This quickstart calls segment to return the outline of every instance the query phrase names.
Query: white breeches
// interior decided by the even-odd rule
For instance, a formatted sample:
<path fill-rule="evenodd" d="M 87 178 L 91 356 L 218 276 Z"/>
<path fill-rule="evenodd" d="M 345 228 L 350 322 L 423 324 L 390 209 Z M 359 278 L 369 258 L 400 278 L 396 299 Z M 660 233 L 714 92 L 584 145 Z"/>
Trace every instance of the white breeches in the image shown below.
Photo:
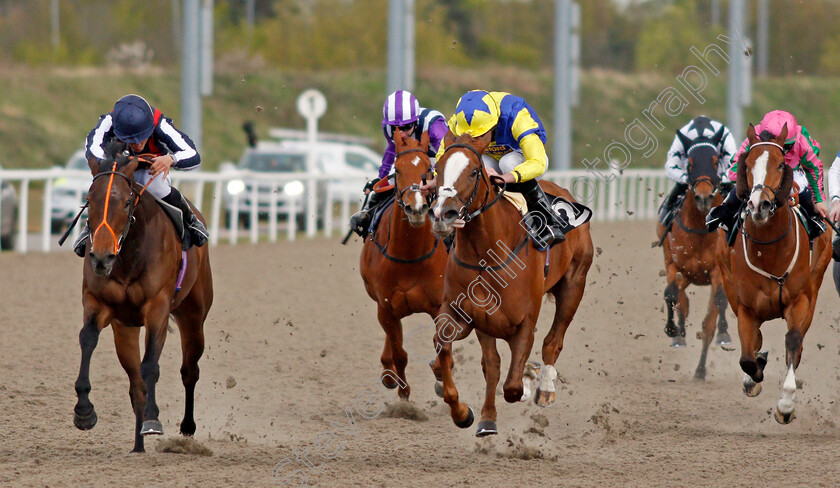
<path fill-rule="evenodd" d="M 161 175 L 157 175 L 149 186 L 148 186 L 146 191 L 161 199 L 169 195 L 171 191 L 171 180 L 168 173 L 164 179 Z M 140 169 L 134 172 L 133 179 L 140 185 L 145 186 L 151 178 L 149 174 L 150 169 Z"/>
<path fill-rule="evenodd" d="M 513 151 L 503 156 L 498 160 L 488 155 L 482 155 L 482 160 L 485 167 L 492 168 L 501 174 L 510 173 L 519 165 L 525 161 L 522 151 Z M 545 169 L 542 174 L 536 177 L 535 179 L 539 180 L 545 172 Z M 547 160 L 546 169 L 548 168 L 548 158 Z"/>

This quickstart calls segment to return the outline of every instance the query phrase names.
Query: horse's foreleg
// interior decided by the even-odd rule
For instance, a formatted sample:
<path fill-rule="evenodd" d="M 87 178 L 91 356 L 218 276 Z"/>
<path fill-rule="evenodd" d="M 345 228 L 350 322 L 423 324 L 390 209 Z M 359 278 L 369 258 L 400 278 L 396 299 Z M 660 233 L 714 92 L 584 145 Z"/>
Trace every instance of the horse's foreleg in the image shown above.
<path fill-rule="evenodd" d="M 523 377 L 525 367 L 533 345 L 534 337 L 534 319 L 526 318 L 526 321 L 519 325 L 517 333 L 511 338 L 507 339 L 511 352 L 511 357 L 509 371 L 503 387 L 504 397 L 508 403 L 516 402 L 521 400 L 524 392 Z"/>
<path fill-rule="evenodd" d="M 482 351 L 482 356 L 481 363 L 486 385 L 485 394 L 485 399 L 481 413 L 481 420 L 478 425 L 476 434 L 477 438 L 498 433 L 496 424 L 497 414 L 495 403 L 496 388 L 500 379 L 500 373 L 501 359 L 496 346 L 496 339 L 480 332 L 476 331 L 477 335 Z"/>
<path fill-rule="evenodd" d="M 162 424 L 159 420 L 159 410 L 156 400 L 156 385 L 160 374 L 159 361 L 165 341 L 169 314 L 169 298 L 155 298 L 143 307 L 143 316 L 146 329 L 146 338 L 145 353 L 140 367 L 141 375 L 145 383 L 147 395 L 141 434 L 146 435 L 155 434 L 159 435 L 163 434 Z"/>
<path fill-rule="evenodd" d="M 434 348 L 438 355 L 438 361 L 434 364 L 439 364 L 441 380 L 443 385 L 442 395 L 445 402 L 449 405 L 451 417 L 458 428 L 469 428 L 474 421 L 474 414 L 471 408 L 465 403 L 459 401 L 459 395 L 454 383 L 453 372 L 452 341 L 466 337 L 471 330 L 455 322 L 450 315 L 442 310 L 441 314 L 435 320 L 436 330 L 433 340 Z"/>
<path fill-rule="evenodd" d="M 726 312 L 728 303 L 725 291 L 722 282 L 715 287 L 713 282 L 714 302 L 718 310 L 718 314 L 717 335 L 714 343 L 721 346 L 731 344 L 732 340 L 728 332 L 728 323 L 726 317 Z"/>
<path fill-rule="evenodd" d="M 748 310 L 742 306 L 737 310 L 738 330 L 741 347 L 740 365 L 745 374 L 743 382 L 744 392 L 749 396 L 757 396 L 761 390 L 760 384 L 763 380 L 763 370 L 767 361 L 767 352 L 759 352 L 762 345 L 762 336 L 759 328 L 761 322 Z"/>
<path fill-rule="evenodd" d="M 113 326 L 115 347 L 118 358 L 129 379 L 129 395 L 133 411 L 135 415 L 135 440 L 132 452 L 145 452 L 143 438 L 140 434 L 143 420 L 143 412 L 145 404 L 146 394 L 145 385 L 140 373 L 139 327 L 127 327 L 114 322 Z"/>
<path fill-rule="evenodd" d="M 77 403 L 74 408 L 74 425 L 81 430 L 90 430 L 96 425 L 98 419 L 93 405 L 89 398 L 91 387 L 89 379 L 90 361 L 94 350 L 98 342 L 100 331 L 107 326 L 110 320 L 110 314 L 91 305 L 89 297 L 85 297 L 84 323 L 79 335 L 79 341 L 81 348 L 81 359 L 79 375 L 75 383 L 75 389 L 77 396 Z"/>
<path fill-rule="evenodd" d="M 790 423 L 794 418 L 796 382 L 795 371 L 800 362 L 802 353 L 804 336 L 808 329 L 812 320 L 814 311 L 814 304 L 804 295 L 800 295 L 793 305 L 788 307 L 785 311 L 785 316 L 788 326 L 788 330 L 785 336 L 785 342 L 787 374 L 782 389 L 782 397 L 777 403 L 777 408 L 774 414 L 775 419 L 780 423 L 785 424 Z"/>
<path fill-rule="evenodd" d="M 381 379 L 384 386 L 389 389 L 400 388 L 398 392 L 400 398 L 407 400 L 410 394 L 410 388 L 406 379 L 405 369 L 407 365 L 408 356 L 403 346 L 403 332 L 400 320 L 394 316 L 393 311 L 379 305 L 378 310 L 378 319 L 386 335 L 381 361 L 383 368 Z M 397 374 L 397 379 L 393 378 L 393 374 Z"/>

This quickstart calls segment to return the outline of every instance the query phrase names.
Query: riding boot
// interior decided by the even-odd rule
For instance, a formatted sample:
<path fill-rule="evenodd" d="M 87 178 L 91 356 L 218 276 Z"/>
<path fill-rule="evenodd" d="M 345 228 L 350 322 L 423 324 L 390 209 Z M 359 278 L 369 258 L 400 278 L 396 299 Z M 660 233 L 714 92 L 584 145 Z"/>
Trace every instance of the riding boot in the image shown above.
<path fill-rule="evenodd" d="M 684 183 L 676 183 L 672 190 L 663 203 L 660 208 L 659 215 L 659 221 L 668 231 L 677 213 L 677 201 L 686 192 L 688 185 Z"/>
<path fill-rule="evenodd" d="M 356 233 L 363 238 L 367 236 L 369 227 L 376 209 L 391 196 L 392 192 L 379 192 L 371 191 L 367 200 L 363 208 L 358 212 L 351 216 L 350 221 L 350 228 Z"/>
<path fill-rule="evenodd" d="M 73 248 L 76 255 L 83 258 L 85 257 L 87 245 L 87 241 L 91 233 L 90 226 L 87 220 L 82 228 L 79 236 L 75 242 Z"/>
<path fill-rule="evenodd" d="M 832 240 L 832 256 L 835 261 L 840 262 L 840 234 L 835 234 Z"/>
<path fill-rule="evenodd" d="M 815 209 L 812 192 L 807 188 L 799 193 L 799 206 L 803 211 L 808 222 L 807 231 L 809 239 L 811 241 L 823 233 L 827 228 L 822 218 Z"/>
<path fill-rule="evenodd" d="M 738 212 L 743 202 L 737 197 L 735 188 L 734 187 L 720 205 L 711 209 L 706 218 L 706 224 L 707 230 L 711 231 L 719 227 L 728 231 L 733 225 Z"/>
<path fill-rule="evenodd" d="M 562 229 L 563 223 L 558 216 L 551 208 L 551 202 L 536 180 L 531 180 L 533 184 L 529 185 L 530 182 L 518 183 L 526 187 L 520 189 L 527 202 L 529 213 L 536 212 L 540 217 L 540 228 L 536 229 L 538 241 L 547 247 L 565 240 L 566 238 Z"/>
<path fill-rule="evenodd" d="M 204 225 L 193 212 L 188 202 L 178 190 L 172 188 L 170 194 L 161 199 L 166 203 L 171 205 L 181 210 L 183 215 L 184 226 L 190 234 L 192 244 L 199 247 L 204 245 L 209 237 L 209 233 Z"/>

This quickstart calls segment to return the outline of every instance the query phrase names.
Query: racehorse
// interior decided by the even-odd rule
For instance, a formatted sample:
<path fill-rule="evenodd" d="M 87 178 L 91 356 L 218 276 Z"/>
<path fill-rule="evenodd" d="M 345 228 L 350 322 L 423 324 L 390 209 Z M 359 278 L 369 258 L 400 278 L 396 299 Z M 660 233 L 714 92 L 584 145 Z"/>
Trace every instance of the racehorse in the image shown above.
<path fill-rule="evenodd" d="M 431 233 L 431 226 L 427 218 L 428 202 L 420 190 L 420 184 L 433 177 L 432 164 L 426 152 L 429 144 L 428 134 L 424 132 L 421 142 L 396 130 L 394 141 L 396 146 L 394 195 L 393 204 L 385 210 L 375 230 L 364 243 L 360 260 L 360 272 L 368 294 L 377 304 L 377 317 L 386 335 L 381 361 L 383 368 L 381 383 L 389 388 L 399 387 L 400 398 L 409 399 L 410 389 L 405 374 L 408 356 L 403 346 L 403 335 L 401 319 L 415 313 L 425 313 L 434 319 L 440 307 L 443 291 L 443 277 L 447 255 L 446 246 Z M 374 191 L 390 191 L 384 178 Z"/>
<path fill-rule="evenodd" d="M 779 423 L 790 423 L 794 417 L 795 371 L 800 363 L 804 337 L 812 322 L 818 291 L 831 256 L 830 231 L 814 239 L 810 260 L 808 250 L 809 240 L 789 201 L 793 184 L 793 169 L 785 163 L 783 145 L 787 135 L 786 125 L 777 138 L 765 131 L 758 138 L 751 124 L 748 130 L 749 149 L 738 160 L 736 190 L 740 199 L 748 198 L 746 218 L 731 250 L 726 244 L 724 232 L 719 232 L 717 258 L 728 300 L 737 317 L 741 349 L 740 367 L 744 371 L 743 390 L 749 397 L 760 394 L 768 352 L 762 350 L 761 323 L 776 318 L 782 318 L 788 323 L 785 341 L 787 374 L 774 416 Z"/>
<path fill-rule="evenodd" d="M 657 223 L 657 234 L 662 244 L 668 283 L 664 293 L 667 310 L 666 335 L 672 338 L 672 347 L 685 347 L 685 322 L 689 312 L 689 301 L 685 291 L 688 285 L 704 286 L 711 285 L 711 293 L 707 312 L 704 318 L 702 334 L 703 347 L 695 375 L 697 379 L 705 379 L 707 351 L 715 332 L 716 318 L 719 331 L 715 342 L 720 345 L 729 344 L 731 340 L 725 315 L 727 306 L 725 294 L 715 260 L 717 235 L 706 230 L 705 218 L 711 208 L 721 203 L 723 197 L 719 191 L 720 179 L 716 171 L 719 155 L 717 148 L 723 135 L 723 127 L 710 139 L 690 140 L 678 132 L 678 136 L 685 139 L 683 143 L 688 155 L 688 188 L 670 233 L 661 223 Z M 673 321 L 675 311 L 678 318 L 677 324 Z"/>
<path fill-rule="evenodd" d="M 588 221 L 568 232 L 565 241 L 546 250 L 538 250 L 525 227 L 519 210 L 506 199 L 500 199 L 503 193 L 488 177 L 480 156 L 491 141 L 492 131 L 478 138 L 465 134 L 454 140 L 437 163 L 437 198 L 432 202 L 431 215 L 433 229 L 437 235 L 449 235 L 456 227 L 454 248 L 450 252 L 446 267 L 443 304 L 436 320 L 435 349 L 438 353 L 434 374 L 442 381 L 444 401 L 450 406 L 451 417 L 458 427 L 467 428 L 473 423 L 474 413 L 468 405 L 460 400 L 452 375 L 452 342 L 466 338 L 474 328 L 482 349 L 482 368 L 486 382 L 485 399 L 476 436 L 497 434 L 495 397 L 500 375 L 501 360 L 496 347 L 496 338 L 504 339 L 511 349 L 511 362 L 503 388 L 505 401 L 512 402 L 529 399 L 531 386 L 523 381 L 523 374 L 533 346 L 535 327 L 544 293 L 555 298 L 556 309 L 553 322 L 542 346 L 543 366 L 539 368 L 538 386 L 534 398 L 537 405 L 548 406 L 555 402 L 554 380 L 558 377 L 554 364 L 563 346 L 563 338 L 583 296 L 586 276 L 594 255 Z M 542 181 L 541 185 L 547 193 L 573 200 L 569 192 L 550 182 Z"/>
<path fill-rule="evenodd" d="M 74 410 L 74 424 L 83 431 L 96 426 L 97 417 L 89 396 L 91 388 L 89 377 L 90 360 L 102 329 L 112 324 L 117 355 L 129 379 L 129 394 L 136 421 L 133 452 L 144 452 L 144 435 L 163 433 L 154 387 L 159 379 L 159 360 L 166 336 L 170 314 L 179 327 L 182 346 L 181 374 L 186 393 L 185 414 L 180 426 L 182 435 L 194 435 L 196 428 L 194 417 L 194 390 L 199 377 L 198 361 L 204 350 L 203 325 L 213 300 L 212 280 L 207 246 L 191 248 L 184 253 L 174 226 L 154 197 L 133 183 L 132 177 L 142 158 L 129 156 L 124 143 L 115 141 L 107 146 L 108 158 L 100 165 L 93 157 L 89 162 L 93 177 L 88 196 L 90 225 L 93 232 L 84 261 L 82 298 L 84 310 L 83 325 L 79 337 L 82 352 L 80 372 L 75 385 L 78 400 Z M 139 336 L 141 327 L 146 327 L 144 359 L 140 361 Z M 182 259 L 186 259 L 186 268 L 181 266 Z M 197 216 L 203 219 L 197 209 L 193 209 Z"/>

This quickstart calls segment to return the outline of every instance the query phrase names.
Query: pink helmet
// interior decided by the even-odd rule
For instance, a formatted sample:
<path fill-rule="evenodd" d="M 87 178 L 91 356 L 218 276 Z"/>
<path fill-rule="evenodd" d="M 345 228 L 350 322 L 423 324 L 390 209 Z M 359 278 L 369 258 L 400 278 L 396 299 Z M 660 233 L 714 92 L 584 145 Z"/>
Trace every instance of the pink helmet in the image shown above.
<path fill-rule="evenodd" d="M 800 129 L 794 116 L 788 112 L 780 110 L 775 110 L 766 114 L 757 128 L 758 133 L 766 130 L 776 136 L 780 134 L 783 128 L 787 123 L 787 138 L 785 142 L 787 145 L 795 142 Z"/>
<path fill-rule="evenodd" d="M 410 91 L 399 90 L 390 94 L 386 100 L 383 108 L 384 124 L 392 126 L 402 126 L 416 121 L 419 117 L 420 107 L 418 101 Z"/>

